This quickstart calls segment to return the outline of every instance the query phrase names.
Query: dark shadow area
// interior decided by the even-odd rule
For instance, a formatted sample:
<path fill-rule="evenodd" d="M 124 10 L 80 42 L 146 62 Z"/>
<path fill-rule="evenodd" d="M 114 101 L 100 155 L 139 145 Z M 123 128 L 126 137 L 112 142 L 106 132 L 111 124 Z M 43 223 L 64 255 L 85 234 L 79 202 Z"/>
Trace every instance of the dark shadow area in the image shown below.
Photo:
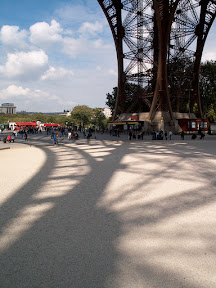
<path fill-rule="evenodd" d="M 95 163 L 96 161 L 85 153 L 89 173 L 82 175 L 74 173 L 69 176 L 51 176 L 60 162 L 64 163 L 62 156 L 66 162 L 72 155 L 71 167 L 61 165 L 60 169 L 68 171 L 72 168 L 83 167 L 78 163 L 83 157 L 84 152 L 68 147 L 59 146 L 50 149 L 42 148 L 47 156 L 47 162 L 38 174 L 3 205 L 0 212 L 1 230 L 4 234 L 6 228 L 21 214 L 23 209 L 39 205 L 50 204 L 52 208 L 46 211 L 28 227 L 23 231 L 16 241 L 3 251 L 1 258 L 0 287 L 74 287 L 105 287 L 106 279 L 114 273 L 114 261 L 117 257 L 113 244 L 118 236 L 120 227 L 118 220 L 112 215 L 107 214 L 107 211 L 99 210 L 95 206 L 105 187 L 115 170 L 119 168 L 119 162 L 114 162 L 109 157 L 102 163 Z M 46 198 L 39 199 L 35 198 L 40 189 L 49 182 L 49 178 L 56 182 L 56 191 L 59 185 L 66 185 L 64 195 L 56 197 L 47 196 Z M 77 184 L 72 188 L 66 186 L 68 178 L 76 180 Z M 117 148 L 113 153 L 119 154 Z M 78 159 L 73 163 L 73 157 Z M 57 153 L 61 155 L 58 160 Z"/>
<path fill-rule="evenodd" d="M 132 144 L 127 142 L 121 145 L 109 144 L 105 141 L 97 142 L 92 141 L 85 150 L 79 142 L 72 145 L 60 145 L 56 147 L 40 147 L 46 153 L 47 161 L 39 173 L 2 205 L 0 212 L 0 226 L 3 236 L 13 223 L 14 219 L 29 219 L 20 231 L 11 243 L 1 252 L 0 269 L 0 288 L 7 288 L 46 288 L 50 287 L 57 288 L 98 288 L 129 287 L 136 288 L 135 279 L 139 277 L 139 284 L 146 288 L 203 288 L 200 286 L 194 285 L 177 274 L 173 276 L 163 269 L 147 263 L 136 265 L 130 264 L 130 260 L 119 252 L 116 246 L 119 238 L 123 235 L 123 228 L 136 226 L 147 227 L 173 217 L 179 214 L 183 214 L 205 205 L 216 201 L 215 186 L 215 180 L 210 181 L 208 190 L 198 189 L 187 189 L 179 195 L 164 196 L 161 200 L 153 200 L 148 203 L 137 203 L 122 211 L 122 215 L 129 215 L 124 223 L 119 214 L 105 208 L 98 208 L 97 204 L 103 195 L 104 191 L 113 175 L 118 171 L 128 171 L 132 173 L 140 173 L 139 166 L 140 162 L 146 159 L 141 157 L 147 155 L 149 163 L 156 163 L 162 168 L 157 171 L 150 170 L 145 176 L 144 180 L 134 184 L 133 192 L 129 187 L 124 187 L 124 182 L 118 197 L 108 203 L 110 207 L 114 204 L 124 202 L 125 199 L 146 186 L 152 185 L 160 177 L 166 178 L 170 176 L 175 179 L 174 171 L 178 170 L 182 161 L 197 161 L 198 168 L 196 172 L 200 173 L 200 178 L 210 179 L 215 173 L 209 174 L 209 164 L 203 160 L 203 153 L 206 159 L 211 159 L 216 154 L 213 150 L 206 151 L 203 142 L 198 149 L 192 145 L 185 144 L 184 152 L 178 144 L 154 144 L 150 142 Z M 129 270 L 132 266 L 135 272 L 133 286 L 124 286 L 116 282 L 118 261 L 128 263 Z M 91 156 L 91 151 L 101 150 L 101 143 L 108 155 L 95 157 Z M 133 163 L 123 164 L 122 160 L 125 155 L 133 155 Z M 154 157 L 158 153 L 166 158 L 168 162 Z M 38 207 L 33 216 L 29 208 Z M 175 159 L 169 163 L 169 156 L 175 155 Z M 191 175 L 189 179 L 193 180 L 193 171 L 188 168 Z M 46 204 L 48 208 L 41 212 L 39 207 L 46 207 Z M 183 180 L 189 176 L 185 174 L 181 176 Z M 104 161 L 97 161 L 100 157 Z M 216 251 L 214 246 L 211 251 Z"/>

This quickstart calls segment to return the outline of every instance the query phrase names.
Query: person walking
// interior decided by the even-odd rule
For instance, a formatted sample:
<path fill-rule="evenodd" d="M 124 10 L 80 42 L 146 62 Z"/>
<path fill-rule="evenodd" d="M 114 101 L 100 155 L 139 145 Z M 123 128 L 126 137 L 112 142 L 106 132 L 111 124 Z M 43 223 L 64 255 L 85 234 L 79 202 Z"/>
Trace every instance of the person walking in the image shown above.
<path fill-rule="evenodd" d="M 133 132 L 129 131 L 129 138 L 130 142 L 132 138 L 132 133 Z"/>
<path fill-rule="evenodd" d="M 56 134 L 53 134 L 53 145 L 57 144 L 57 139 Z"/>
<path fill-rule="evenodd" d="M 172 131 L 170 129 L 169 134 L 169 139 L 172 140 Z"/>
<path fill-rule="evenodd" d="M 24 131 L 24 137 L 25 141 L 28 141 L 28 135 L 27 131 Z"/>

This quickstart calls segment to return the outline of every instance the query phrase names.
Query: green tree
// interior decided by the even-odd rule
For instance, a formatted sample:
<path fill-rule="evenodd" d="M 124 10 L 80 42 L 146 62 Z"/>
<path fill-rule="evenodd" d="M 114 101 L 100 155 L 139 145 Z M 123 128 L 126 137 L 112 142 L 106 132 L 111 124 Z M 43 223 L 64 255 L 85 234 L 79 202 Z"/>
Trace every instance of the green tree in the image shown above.
<path fill-rule="evenodd" d="M 216 122 L 216 111 L 213 105 L 214 104 L 211 104 L 209 110 L 208 108 L 207 117 L 208 118 L 210 122 Z"/>
<path fill-rule="evenodd" d="M 191 86 L 193 75 L 193 63 L 189 57 L 180 57 L 178 58 L 172 58 L 169 63 L 168 66 L 168 72 L 169 90 L 173 111 L 182 112 L 184 112 L 188 111 L 189 103 L 188 92 L 191 88 Z"/>
<path fill-rule="evenodd" d="M 124 87 L 126 100 L 125 102 L 126 110 L 130 107 L 131 107 L 130 112 L 136 112 L 141 110 L 142 112 L 147 111 L 149 111 L 149 107 L 143 102 L 142 102 L 135 101 L 140 97 L 138 96 L 143 94 L 143 95 L 147 92 L 147 88 L 143 88 L 135 84 L 126 82 Z M 117 87 L 114 87 L 112 93 L 107 93 L 106 96 L 107 102 L 106 100 L 106 104 L 111 110 L 113 115 L 114 108 L 115 110 L 115 105 L 117 94 Z M 120 108 L 117 113 L 118 114 L 120 114 L 121 113 Z M 141 106 L 140 105 L 141 102 Z"/>
<path fill-rule="evenodd" d="M 200 83 L 200 90 L 202 107 L 203 111 L 207 116 L 211 122 L 216 120 L 214 115 L 216 114 L 216 61 L 208 61 L 206 62 L 201 64 Z"/>
<path fill-rule="evenodd" d="M 111 94 L 109 93 L 106 94 L 106 100 L 107 98 L 106 105 L 111 109 L 112 115 L 115 108 L 115 104 L 117 95 L 117 87 L 114 87 L 112 92 Z"/>
<path fill-rule="evenodd" d="M 79 126 L 84 127 L 91 122 L 92 114 L 92 108 L 89 107 L 85 105 L 77 105 L 79 106 L 75 106 L 71 113 L 72 122 L 76 125 L 81 125 Z"/>
<path fill-rule="evenodd" d="M 100 128 L 104 128 L 106 125 L 106 119 L 102 108 L 95 108 L 93 109 L 92 110 L 92 117 L 91 121 L 94 125 L 99 127 Z"/>

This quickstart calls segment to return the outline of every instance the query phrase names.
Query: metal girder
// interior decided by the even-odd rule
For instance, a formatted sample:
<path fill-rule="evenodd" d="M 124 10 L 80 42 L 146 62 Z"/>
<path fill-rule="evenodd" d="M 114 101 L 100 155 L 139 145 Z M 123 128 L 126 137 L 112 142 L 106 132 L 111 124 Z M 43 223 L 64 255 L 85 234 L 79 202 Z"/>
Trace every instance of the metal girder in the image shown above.
<path fill-rule="evenodd" d="M 97 0 L 103 10 L 111 29 L 116 47 L 118 66 L 118 92 L 116 112 L 119 105 L 121 112 L 125 111 L 125 105 L 124 86 L 125 80 L 135 83 L 142 87 L 146 83 L 150 83 L 152 91 L 149 100 L 151 102 L 150 119 L 156 109 L 164 109 L 170 112 L 170 118 L 173 119 L 172 108 L 172 104 L 176 95 L 169 95 L 168 82 L 168 77 L 178 77 L 178 71 L 169 71 L 167 75 L 167 67 L 178 59 L 186 59 L 190 58 L 194 63 L 194 79 L 192 80 L 195 93 L 191 96 L 193 105 L 196 101 L 199 107 L 199 93 L 198 89 L 199 69 L 203 48 L 208 34 L 216 14 L 216 0 L 112 0 Z M 137 103 L 144 96 L 135 95 L 133 101 Z M 178 99 L 183 97 L 178 93 Z M 184 73 L 180 77 L 187 77 Z M 149 88 L 144 90 L 149 92 Z"/>

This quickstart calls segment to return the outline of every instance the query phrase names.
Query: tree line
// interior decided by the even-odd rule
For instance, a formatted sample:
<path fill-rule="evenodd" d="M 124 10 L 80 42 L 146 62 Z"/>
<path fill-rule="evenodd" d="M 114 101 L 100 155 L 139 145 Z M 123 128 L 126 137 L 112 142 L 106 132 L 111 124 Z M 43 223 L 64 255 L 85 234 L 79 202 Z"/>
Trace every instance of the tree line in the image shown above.
<path fill-rule="evenodd" d="M 174 106 L 174 111 L 183 112 L 189 111 L 189 98 L 188 94 L 191 87 L 192 71 L 192 61 L 189 59 L 179 59 L 170 63 L 168 69 L 173 73 L 170 73 L 169 81 L 170 85 L 170 94 L 176 96 L 171 99 Z M 212 122 L 216 122 L 216 61 L 208 61 L 201 64 L 200 73 L 200 91 L 202 110 L 204 115 Z M 125 102 L 126 109 L 132 106 L 136 94 L 141 93 L 148 93 L 151 91 L 154 84 L 153 79 L 147 87 L 142 88 L 135 84 L 131 83 L 126 83 L 125 88 L 126 104 Z M 117 95 L 117 87 L 114 87 L 112 92 L 106 94 L 106 104 L 111 110 L 113 112 L 115 108 L 115 104 Z M 142 112 L 149 112 L 149 107 L 146 105 L 142 105 Z M 134 105 L 131 112 L 138 112 L 139 108 L 138 105 Z M 193 111 L 197 117 L 198 115 L 197 105 L 194 105 Z M 121 113 L 120 109 L 117 114 Z"/>
<path fill-rule="evenodd" d="M 110 119 L 106 119 L 102 108 L 91 108 L 86 105 L 78 105 L 73 108 L 70 116 L 62 115 L 50 115 L 41 113 L 27 114 L 23 113 L 11 114 L 0 114 L 0 124 L 7 123 L 8 121 L 13 122 L 29 122 L 33 120 L 40 121 L 43 123 L 57 123 L 63 126 L 74 126 L 82 128 L 89 126 L 95 126 L 99 128 L 107 128 Z M 200 79 L 200 91 L 203 114 L 206 115 L 210 122 L 216 122 L 216 61 L 208 61 L 201 64 Z M 169 79 L 171 86 L 177 91 L 189 90 L 190 84 L 188 80 L 190 77 L 184 77 L 179 73 L 182 71 L 186 71 L 190 72 L 191 61 L 184 62 L 180 61 L 171 64 L 170 69 L 177 71 L 176 75 Z M 126 108 L 131 106 L 134 100 L 134 96 L 136 93 L 140 93 L 140 89 L 143 89 L 143 93 L 146 88 L 142 88 L 137 85 L 130 83 L 125 83 L 126 104 Z M 114 111 L 117 92 L 117 87 L 114 87 L 112 93 L 106 93 L 106 105 L 110 108 L 112 112 Z M 179 108 L 180 112 L 187 112 L 189 106 L 188 97 L 184 97 Z M 149 107 L 144 105 L 143 108 L 143 112 L 149 112 Z M 132 112 L 137 112 L 139 108 L 135 104 Z M 196 114 L 196 105 L 193 112 Z M 122 113 L 119 110 L 117 114 Z"/>
<path fill-rule="evenodd" d="M 34 120 L 36 121 L 40 121 L 43 123 L 55 123 L 59 124 L 63 126 L 69 126 L 81 128 L 86 128 L 89 126 L 94 126 L 100 129 L 107 128 L 109 120 L 105 116 L 102 108 L 91 108 L 86 105 L 79 105 L 74 107 L 72 111 L 70 116 L 62 115 L 50 115 L 41 113 L 27 114 L 23 113 L 11 114 L 6 114 L 0 113 L 0 124 L 5 124 L 9 122 L 7 121 L 14 122 L 30 122 Z"/>

